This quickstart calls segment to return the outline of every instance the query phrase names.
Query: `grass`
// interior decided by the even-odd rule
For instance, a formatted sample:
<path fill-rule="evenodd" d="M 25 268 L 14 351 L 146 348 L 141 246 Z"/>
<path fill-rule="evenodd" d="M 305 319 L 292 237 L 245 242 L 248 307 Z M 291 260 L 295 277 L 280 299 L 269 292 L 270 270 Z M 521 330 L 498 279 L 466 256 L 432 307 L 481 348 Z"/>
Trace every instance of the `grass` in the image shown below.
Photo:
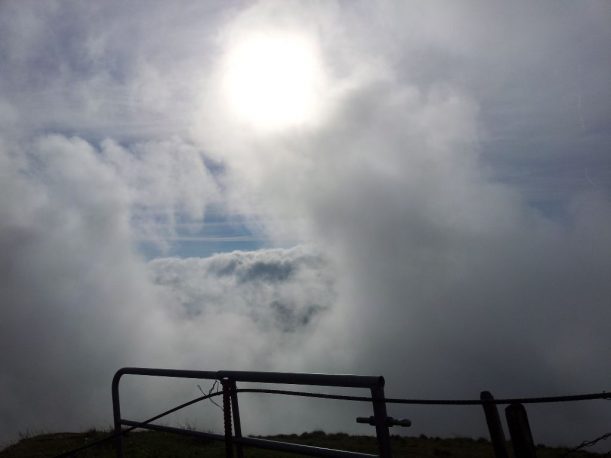
<path fill-rule="evenodd" d="M 124 447 L 126 458 L 202 457 L 221 458 L 226 455 L 223 442 L 210 441 L 160 432 L 130 432 L 125 438 Z M 448 439 L 421 437 L 406 437 L 392 436 L 393 457 L 397 457 L 466 458 L 493 457 L 490 442 L 484 439 L 456 438 Z M 92 430 L 84 433 L 68 433 L 46 434 L 21 439 L 18 443 L 0 451 L 0 458 L 53 457 L 59 454 L 100 439 L 109 433 Z M 345 434 L 327 434 L 321 431 L 315 431 L 310 433 L 274 436 L 265 438 L 289 442 L 362 452 L 376 453 L 376 441 L 374 437 L 366 436 L 352 436 Z M 75 456 L 90 458 L 111 458 L 115 456 L 112 442 L 107 442 L 82 452 Z M 298 455 L 246 448 L 244 454 L 246 458 L 283 458 L 302 456 Z M 537 453 L 538 458 L 566 457 L 567 449 L 538 446 Z M 570 454 L 570 458 L 591 458 L 599 455 L 583 452 Z"/>

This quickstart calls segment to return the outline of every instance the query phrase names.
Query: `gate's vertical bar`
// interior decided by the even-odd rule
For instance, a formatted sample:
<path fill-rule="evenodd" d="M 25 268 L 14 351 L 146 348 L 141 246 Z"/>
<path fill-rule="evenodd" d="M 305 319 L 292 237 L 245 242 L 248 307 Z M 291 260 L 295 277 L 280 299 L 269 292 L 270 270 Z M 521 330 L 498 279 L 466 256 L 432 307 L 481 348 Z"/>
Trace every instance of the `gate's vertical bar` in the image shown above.
<path fill-rule="evenodd" d="M 494 452 L 495 458 L 508 458 L 508 454 L 506 448 L 506 442 L 498 411 L 496 404 L 493 403 L 494 399 L 492 395 L 489 391 L 482 391 L 480 394 L 480 398 L 483 402 L 482 406 L 484 410 L 485 416 L 489 431 L 490 437 Z"/>
<path fill-rule="evenodd" d="M 114 376 L 112 382 L 112 393 L 113 415 L 115 440 L 116 456 L 118 458 L 123 458 L 123 438 L 121 432 L 121 422 L 120 403 L 118 387 L 121 375 L 118 371 Z"/>
<path fill-rule="evenodd" d="M 231 380 L 230 384 L 233 419 L 235 434 L 236 438 L 242 438 L 241 424 L 237 392 L 237 386 L 235 381 Z M 242 444 L 238 443 L 236 446 L 238 458 L 243 458 L 243 449 Z"/>
<path fill-rule="evenodd" d="M 233 458 L 232 426 L 231 419 L 231 409 L 230 382 L 228 378 L 223 378 L 221 382 L 223 390 L 223 402 L 224 424 L 225 444 L 226 454 L 226 458 Z"/>
<path fill-rule="evenodd" d="M 392 458 L 390 444 L 390 440 L 387 419 L 387 415 L 383 384 L 383 378 L 382 381 L 371 388 L 371 392 L 373 404 L 375 426 L 378 443 L 380 458 Z"/>
<path fill-rule="evenodd" d="M 536 453 L 533 439 L 528 420 L 526 410 L 522 404 L 515 403 L 510 405 L 505 409 L 506 417 L 513 447 L 515 458 L 536 458 Z"/>

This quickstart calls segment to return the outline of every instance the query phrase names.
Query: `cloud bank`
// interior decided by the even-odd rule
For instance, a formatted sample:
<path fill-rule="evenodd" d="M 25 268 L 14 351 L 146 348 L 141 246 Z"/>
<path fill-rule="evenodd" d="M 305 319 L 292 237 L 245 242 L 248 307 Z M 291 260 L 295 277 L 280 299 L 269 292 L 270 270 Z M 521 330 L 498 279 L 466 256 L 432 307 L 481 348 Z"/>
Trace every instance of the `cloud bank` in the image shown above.
<path fill-rule="evenodd" d="M 117 5 L 50 4 L 39 10 L 25 4 L 3 4 L 0 58 L 7 73 L 0 83 L 0 278 L 2 359 L 0 429 L 8 441 L 19 431 L 77 429 L 110 422 L 109 386 L 113 371 L 122 365 L 384 374 L 390 395 L 413 397 L 475 397 L 485 388 L 502 397 L 605 390 L 608 379 L 611 262 L 608 103 L 609 9 L 594 2 L 571 6 L 548 3 L 515 6 L 474 2 L 465 5 L 358 3 L 349 8 L 339 3 L 266 2 L 220 7 L 189 5 L 168 12 L 166 4 L 132 4 L 130 21 Z M 217 94 L 218 66 L 234 37 L 266 29 L 296 29 L 318 47 L 326 73 L 322 122 L 264 135 L 232 117 Z M 260 251 L 223 253 L 207 258 L 179 259 L 170 255 L 177 225 L 185 221 L 201 224 L 210 205 L 252 216 L 273 246 Z M 601 434 L 611 418 L 599 405 L 529 409 L 535 440 L 570 443 Z M 333 408 L 321 421 L 318 407 L 295 403 L 300 418 L 287 418 L 285 407 L 256 400 L 247 405 L 274 413 L 265 419 L 249 418 L 253 432 L 318 428 L 363 431 L 352 424 L 357 408 Z M 481 412 L 393 407 L 391 414 L 413 419 L 412 433 L 484 435 Z M 132 411 L 143 415 L 164 389 L 145 384 L 130 389 Z M 154 240 L 162 255 L 148 261 L 137 249 L 140 240 Z M 197 390 L 186 385 L 167 400 L 179 402 Z"/>

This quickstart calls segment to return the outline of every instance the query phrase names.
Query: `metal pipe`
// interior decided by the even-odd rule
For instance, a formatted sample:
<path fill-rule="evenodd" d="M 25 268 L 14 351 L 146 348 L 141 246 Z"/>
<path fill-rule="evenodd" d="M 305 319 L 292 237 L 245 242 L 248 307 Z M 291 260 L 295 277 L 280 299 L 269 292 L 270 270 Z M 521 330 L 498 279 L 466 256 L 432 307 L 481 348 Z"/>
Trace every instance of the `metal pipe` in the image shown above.
<path fill-rule="evenodd" d="M 120 410 L 119 385 L 120 379 L 123 374 L 120 369 L 114 375 L 111 386 L 113 410 L 114 432 L 116 436 L 115 441 L 116 454 L 117 458 L 123 458 L 123 438 L 121 432 L 121 415 Z"/>
<path fill-rule="evenodd" d="M 125 367 L 118 370 L 115 375 L 115 378 L 119 378 L 124 375 L 130 374 L 137 375 L 143 375 L 167 377 L 182 378 L 213 379 L 211 380 L 219 379 L 218 372 L 210 371 L 189 370 L 171 369 L 146 368 L 134 367 Z"/>
<path fill-rule="evenodd" d="M 380 385 L 384 387 L 384 378 L 380 376 L 335 375 L 329 374 L 293 373 L 265 372 L 233 371 L 219 371 L 217 374 L 219 378 L 228 378 L 235 381 L 242 382 L 250 382 L 303 385 L 313 385 L 362 388 L 369 388 Z"/>

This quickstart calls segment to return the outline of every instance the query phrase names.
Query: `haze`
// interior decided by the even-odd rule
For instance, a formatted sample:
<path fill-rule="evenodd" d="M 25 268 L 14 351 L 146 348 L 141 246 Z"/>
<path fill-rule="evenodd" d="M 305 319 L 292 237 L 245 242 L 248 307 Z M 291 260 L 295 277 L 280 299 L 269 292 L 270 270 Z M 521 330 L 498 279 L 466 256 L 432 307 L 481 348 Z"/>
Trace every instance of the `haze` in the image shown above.
<path fill-rule="evenodd" d="M 390 397 L 474 398 L 486 389 L 498 397 L 565 394 L 609 390 L 611 301 L 611 84 L 611 4 L 606 2 L 298 2 L 149 2 L 5 1 L 0 8 L 0 441 L 14 441 L 20 432 L 82 430 L 111 423 L 110 380 L 121 366 L 293 371 L 384 375 Z M 369 427 L 353 423 L 363 407 L 255 398 L 243 406 L 247 433 L 300 432 L 315 429 L 372 433 Z M 572 445 L 609 431 L 611 412 L 605 402 L 528 409 L 536 441 Z M 480 409 L 392 408 L 389 414 L 414 421 L 408 434 L 483 436 L 486 430 Z M 125 385 L 126 413 L 141 419 L 199 394 L 193 382 L 175 385 L 131 380 Z M 218 413 L 209 403 L 178 417 L 175 422 L 213 429 Z"/>

